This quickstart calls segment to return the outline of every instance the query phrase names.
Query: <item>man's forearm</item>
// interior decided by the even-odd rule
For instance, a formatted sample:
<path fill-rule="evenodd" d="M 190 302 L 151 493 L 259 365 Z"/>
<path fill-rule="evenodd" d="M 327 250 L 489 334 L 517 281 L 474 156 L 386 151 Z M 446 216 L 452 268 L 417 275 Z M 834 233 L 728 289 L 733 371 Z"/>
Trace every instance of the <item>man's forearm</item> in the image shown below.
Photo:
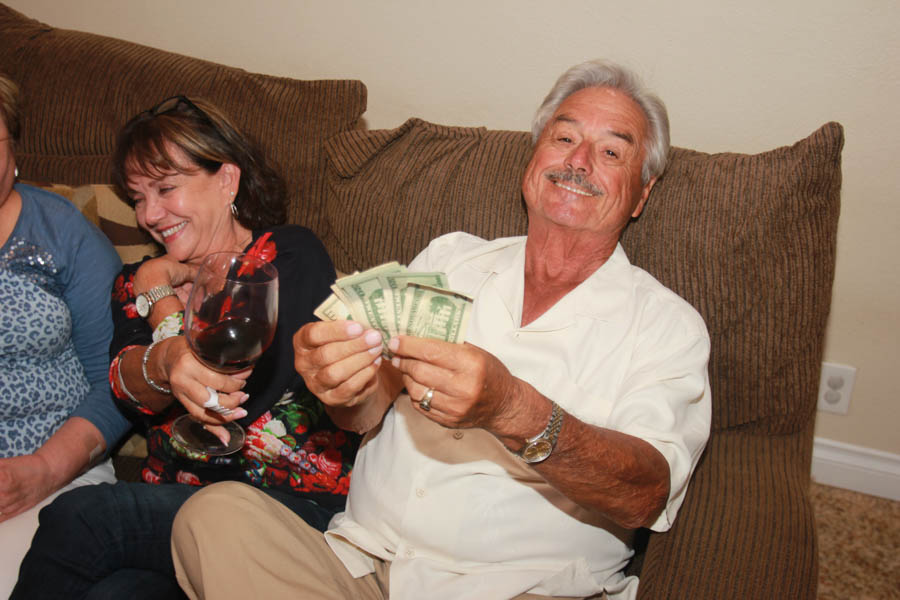
<path fill-rule="evenodd" d="M 567 413 L 556 449 L 546 461 L 537 465 L 536 469 L 552 486 L 583 507 L 599 511 L 623 527 L 631 529 L 651 525 L 664 508 L 668 498 L 670 485 L 668 464 L 663 456 L 650 444 L 636 437 L 616 431 L 590 426 Z"/>
<path fill-rule="evenodd" d="M 631 529 L 651 524 L 664 508 L 669 494 L 670 478 L 668 462 L 651 444 L 637 437 L 585 423 L 566 412 L 555 449 L 548 459 L 534 465 L 535 470 L 552 486 L 580 506 L 600 513 L 624 527 Z M 540 432 L 546 424 L 550 411 L 550 401 L 529 385 L 523 383 L 517 403 L 521 408 L 523 426 L 518 435 L 500 437 L 511 450 L 519 450 L 524 440 Z M 535 414 L 539 425 L 535 427 Z"/>

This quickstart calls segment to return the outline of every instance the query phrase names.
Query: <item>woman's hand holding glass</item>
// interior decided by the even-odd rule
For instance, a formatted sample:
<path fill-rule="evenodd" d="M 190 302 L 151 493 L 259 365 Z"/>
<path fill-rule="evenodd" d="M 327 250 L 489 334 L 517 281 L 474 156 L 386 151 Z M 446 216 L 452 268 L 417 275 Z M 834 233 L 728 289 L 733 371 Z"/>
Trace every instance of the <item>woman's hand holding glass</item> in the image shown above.
<path fill-rule="evenodd" d="M 211 368 L 196 357 L 184 336 L 175 336 L 160 342 L 154 349 L 153 364 L 162 372 L 162 381 L 167 381 L 174 397 L 180 402 L 195 421 L 206 426 L 207 430 L 227 445 L 230 436 L 225 428 L 217 426 L 246 416 L 246 412 L 239 406 L 249 398 L 242 390 L 248 377 L 252 372 L 252 368 L 229 374 L 224 374 Z M 173 297 L 160 300 L 160 306 L 152 311 L 148 320 L 152 328 L 166 317 L 172 307 L 182 310 L 187 304 L 199 266 L 180 262 L 166 255 L 147 260 L 135 274 L 134 285 L 136 293 L 164 284 L 172 285 L 176 293 L 177 307 Z M 205 407 L 210 398 L 210 389 L 218 391 L 218 404 L 223 408 L 218 412 Z"/>
<path fill-rule="evenodd" d="M 213 455 L 230 454 L 243 446 L 244 430 L 234 421 L 234 406 L 222 405 L 219 392 L 235 393 L 217 384 L 238 373 L 249 376 L 249 369 L 261 356 L 273 339 L 278 321 L 278 273 L 274 266 L 254 255 L 231 252 L 221 252 L 206 256 L 197 274 L 185 311 L 185 339 L 195 361 L 218 373 L 217 381 L 204 386 L 208 396 L 202 404 L 206 415 L 211 411 L 222 417 L 232 417 L 223 421 L 214 432 L 218 439 L 212 439 L 204 419 L 196 420 L 194 412 L 176 419 L 172 427 L 172 437 L 187 449 Z M 178 356 L 179 361 L 187 361 L 186 357 Z"/>
<path fill-rule="evenodd" d="M 161 354 L 161 364 L 167 366 L 167 378 L 173 394 L 195 420 L 208 425 L 219 425 L 246 416 L 246 412 L 239 406 L 249 398 L 242 390 L 248 377 L 252 372 L 252 367 L 238 372 L 226 374 L 210 368 L 195 356 L 184 336 L 176 336 L 159 343 Z M 217 390 L 220 407 L 231 410 L 230 414 L 223 414 L 204 407 L 210 396 L 208 388 Z M 212 431 L 221 439 L 223 431 Z M 227 443 L 227 435 L 222 443 Z"/>

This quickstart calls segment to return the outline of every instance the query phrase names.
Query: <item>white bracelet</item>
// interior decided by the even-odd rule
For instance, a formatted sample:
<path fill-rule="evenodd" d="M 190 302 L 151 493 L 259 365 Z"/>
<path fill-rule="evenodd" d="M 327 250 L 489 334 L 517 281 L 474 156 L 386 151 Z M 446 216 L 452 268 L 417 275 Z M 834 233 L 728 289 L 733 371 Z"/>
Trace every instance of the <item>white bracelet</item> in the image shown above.
<path fill-rule="evenodd" d="M 180 310 L 165 317 L 157 326 L 152 335 L 153 342 L 157 342 L 181 334 L 183 326 L 183 319 L 184 313 Z"/>
<path fill-rule="evenodd" d="M 159 342 L 154 340 L 147 348 L 143 356 L 142 363 L 142 372 L 146 383 L 153 389 L 162 394 L 170 394 L 172 393 L 171 389 L 162 386 L 158 384 L 149 377 L 147 369 L 147 364 L 151 352 L 153 348 Z"/>
<path fill-rule="evenodd" d="M 140 405 L 140 403 L 130 392 L 126 387 L 122 373 L 121 361 L 120 359 L 117 370 L 118 381 L 121 391 L 134 403 Z"/>

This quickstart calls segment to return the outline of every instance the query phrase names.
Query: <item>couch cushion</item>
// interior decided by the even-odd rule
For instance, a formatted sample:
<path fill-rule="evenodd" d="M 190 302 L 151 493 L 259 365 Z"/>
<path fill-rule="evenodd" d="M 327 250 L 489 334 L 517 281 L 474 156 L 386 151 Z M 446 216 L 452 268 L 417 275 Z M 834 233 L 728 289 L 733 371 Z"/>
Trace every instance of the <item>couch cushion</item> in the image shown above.
<path fill-rule="evenodd" d="M 840 206 L 842 126 L 830 122 L 794 145 L 754 155 L 728 153 L 708 154 L 675 147 L 668 169 L 654 190 L 643 214 L 625 230 L 622 241 L 631 259 L 695 306 L 706 320 L 713 347 L 710 366 L 714 402 L 713 429 L 721 429 L 754 423 L 770 433 L 799 431 L 814 414 L 835 263 L 836 233 Z"/>
<path fill-rule="evenodd" d="M 529 134 L 521 132 L 440 126 L 418 119 L 411 119 L 395 130 L 351 131 L 328 140 L 324 146 L 329 157 L 329 182 L 336 201 L 328 202 L 326 213 L 331 236 L 324 240 L 338 269 L 348 272 L 390 260 L 409 261 L 434 238 L 450 231 L 463 230 L 489 239 L 525 233 L 526 217 L 520 191 L 521 176 L 530 155 Z"/>
<path fill-rule="evenodd" d="M 717 429 L 757 424 L 769 431 L 792 431 L 804 426 L 814 411 L 825 324 L 830 304 L 841 176 L 839 164 L 844 132 L 839 124 L 830 123 L 794 145 L 754 155 L 726 153 L 708 154 L 681 148 L 672 151 L 667 172 L 654 188 L 644 213 L 626 229 L 622 241 L 631 260 L 693 304 L 707 320 L 713 347 L 710 369 L 715 406 L 713 427 Z M 488 238 L 526 233 L 526 218 L 519 188 L 531 147 L 529 133 L 441 126 L 414 119 L 394 130 L 349 131 L 328 140 L 329 182 L 335 199 L 326 206 L 330 235 L 325 241 L 339 269 L 349 272 L 392 259 L 408 262 L 436 235 L 460 229 Z"/>
<path fill-rule="evenodd" d="M 22 90 L 22 138 L 16 152 L 18 165 L 24 178 L 77 185 L 110 182 L 110 158 L 118 129 L 133 115 L 176 93 L 204 97 L 222 108 L 279 163 L 287 180 L 291 204 L 288 218 L 319 230 L 321 218 L 320 203 L 326 190 L 321 140 L 356 125 L 366 106 L 366 88 L 356 80 L 303 81 L 257 74 L 108 37 L 57 28 L 32 20 L 0 3 L 0 69 L 18 83 Z"/>
<path fill-rule="evenodd" d="M 123 263 L 127 264 L 139 261 L 146 256 L 155 256 L 161 253 L 162 249 L 148 233 L 138 227 L 133 209 L 117 195 L 111 184 L 90 184 L 79 186 L 59 184 L 31 183 L 67 198 L 78 207 L 84 216 L 101 230 L 112 242 Z"/>

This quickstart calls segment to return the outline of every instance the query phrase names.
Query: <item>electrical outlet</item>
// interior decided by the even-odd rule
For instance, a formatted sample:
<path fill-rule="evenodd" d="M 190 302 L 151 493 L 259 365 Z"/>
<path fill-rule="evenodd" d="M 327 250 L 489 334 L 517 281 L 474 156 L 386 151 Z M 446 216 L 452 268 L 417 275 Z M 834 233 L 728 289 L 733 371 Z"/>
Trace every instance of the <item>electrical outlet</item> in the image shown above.
<path fill-rule="evenodd" d="M 835 363 L 823 362 L 822 366 L 818 399 L 818 410 L 844 415 L 848 413 L 849 404 L 856 375 L 857 368 Z"/>

